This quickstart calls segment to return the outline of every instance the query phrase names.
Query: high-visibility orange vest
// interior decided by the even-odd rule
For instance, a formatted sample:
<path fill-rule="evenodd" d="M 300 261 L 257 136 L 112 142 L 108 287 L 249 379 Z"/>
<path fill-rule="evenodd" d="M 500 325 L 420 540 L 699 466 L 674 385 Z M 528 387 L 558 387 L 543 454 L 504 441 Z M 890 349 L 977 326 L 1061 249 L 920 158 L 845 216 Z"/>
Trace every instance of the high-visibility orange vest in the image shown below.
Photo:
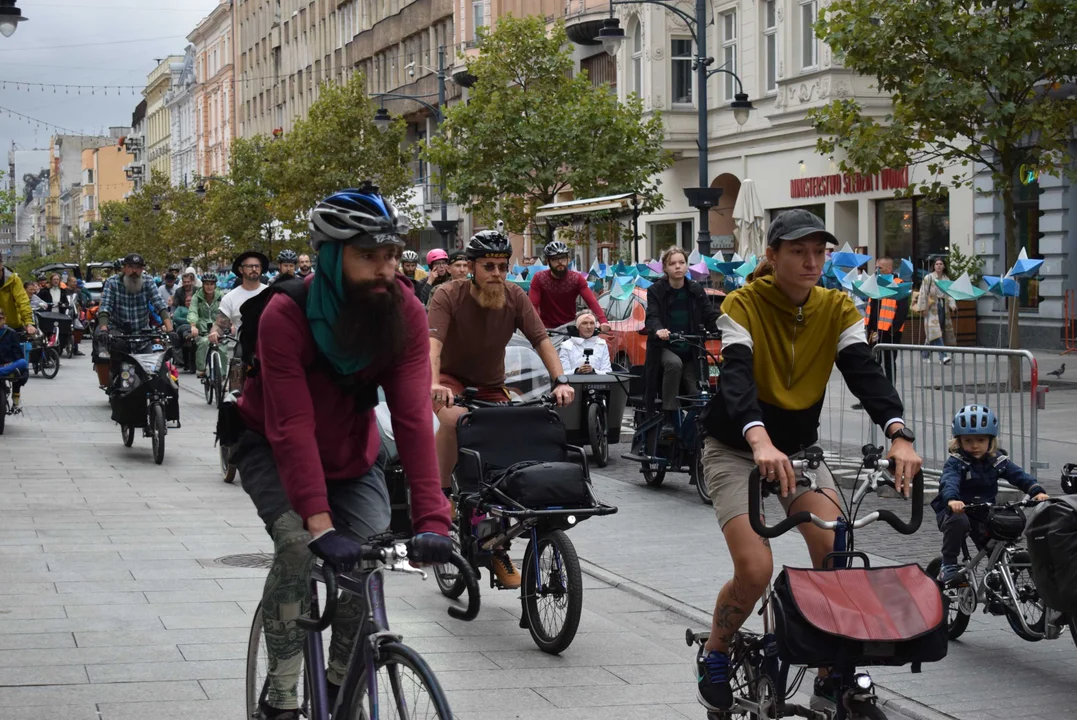
<path fill-rule="evenodd" d="M 886 332 L 891 330 L 897 309 L 897 301 L 893 298 L 883 298 L 879 300 L 879 315 L 877 325 L 877 330 L 881 332 Z M 865 318 L 865 327 L 870 326 L 872 318 L 872 313 L 873 303 L 868 302 Z M 895 283 L 902 283 L 901 279 L 895 277 Z M 904 326 L 901 327 L 899 331 L 904 331 Z"/>

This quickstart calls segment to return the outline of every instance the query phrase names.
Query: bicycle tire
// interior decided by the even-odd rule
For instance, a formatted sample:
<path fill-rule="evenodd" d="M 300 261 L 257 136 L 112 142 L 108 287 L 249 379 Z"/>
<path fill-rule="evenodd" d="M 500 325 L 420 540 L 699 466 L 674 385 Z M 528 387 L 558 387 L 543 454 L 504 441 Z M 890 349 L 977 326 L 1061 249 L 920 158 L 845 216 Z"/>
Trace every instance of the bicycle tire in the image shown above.
<path fill-rule="evenodd" d="M 1033 607 L 1028 612 L 1008 607 L 1005 614 L 1008 622 L 1013 632 L 1026 641 L 1035 642 L 1042 640 L 1046 621 L 1046 607 L 1035 588 L 1034 582 L 1031 575 L 1031 561 L 1028 551 L 1023 549 L 1015 552 L 1010 563 L 1010 570 L 1013 577 L 1014 585 L 1019 592 L 1023 591 L 1035 594 L 1036 600 L 1032 603 Z M 1017 616 L 1018 611 L 1022 614 L 1029 627 L 1035 634 L 1030 634 L 1026 632 Z M 1013 598 L 1015 605 L 1022 602 L 1017 598 Z"/>
<path fill-rule="evenodd" d="M 601 469 L 607 466 L 609 458 L 607 433 L 604 420 L 599 413 L 599 404 L 593 402 L 588 409 L 587 423 L 589 439 L 595 464 Z"/>
<path fill-rule="evenodd" d="M 545 653 L 558 654 L 568 648 L 577 633 L 582 611 L 583 596 L 582 575 L 577 554 L 572 542 L 562 529 L 539 533 L 535 542 L 529 542 L 525 553 L 523 565 L 523 604 L 528 628 L 535 643 Z M 539 607 L 539 599 L 550 596 L 563 596 L 564 616 L 560 629 L 553 632 L 545 625 L 550 616 Z M 559 583 L 552 576 L 546 579 L 542 559 L 546 547 L 553 547 L 554 554 L 549 571 L 553 572 L 557 556 L 563 566 Z"/>
<path fill-rule="evenodd" d="M 873 702 L 862 700 L 852 700 L 849 704 L 849 712 L 848 716 L 853 720 L 888 720 L 884 711 L 877 705 Z"/>
<path fill-rule="evenodd" d="M 7 387 L 6 383 L 0 384 L 0 435 L 3 435 L 5 427 L 6 419 L 8 412 L 8 402 Z"/>
<path fill-rule="evenodd" d="M 155 464 L 162 465 L 164 458 L 165 450 L 166 422 L 164 412 L 164 408 L 159 403 L 155 403 L 152 407 L 151 412 L 151 435 L 153 456 Z"/>
<path fill-rule="evenodd" d="M 42 368 L 41 373 L 44 378 L 49 379 L 53 379 L 57 376 L 60 366 L 60 356 L 58 351 L 54 348 L 49 347 L 42 356 Z"/>
<path fill-rule="evenodd" d="M 690 476 L 701 502 L 706 505 L 713 505 L 713 501 L 710 496 L 704 474 L 703 463 L 703 443 L 702 438 L 697 438 L 696 446 L 690 471 Z"/>
<path fill-rule="evenodd" d="M 446 563 L 432 566 L 436 582 L 441 593 L 446 597 L 453 599 L 459 598 L 466 589 L 466 583 L 464 577 L 456 566 L 450 563 Z M 454 522 L 450 528 L 449 536 L 453 541 L 456 551 L 461 553 L 458 528 Z"/>
<path fill-rule="evenodd" d="M 660 487 L 664 481 L 666 474 L 666 469 L 659 470 L 650 468 L 649 463 L 644 461 L 642 468 L 642 473 L 646 484 L 651 487 Z M 644 454 L 650 455 L 656 451 L 657 445 L 657 437 L 661 427 L 655 427 L 646 433 L 644 441 Z"/>
<path fill-rule="evenodd" d="M 121 424 L 121 435 L 124 446 L 130 448 L 133 444 L 135 432 L 134 426 Z"/>
<path fill-rule="evenodd" d="M 946 605 L 947 617 L 947 634 L 949 640 L 957 640 L 966 630 L 970 621 L 970 615 L 961 612 L 956 595 L 949 595 L 946 590 L 941 590 Z M 928 565 L 925 571 L 932 579 L 937 579 L 941 570 L 942 560 L 941 556 L 937 556 Z"/>
<path fill-rule="evenodd" d="M 419 653 L 407 646 L 397 642 L 391 642 L 380 646 L 378 662 L 379 720 L 394 720 L 403 717 L 413 720 L 452 720 L 452 713 L 447 699 L 434 673 Z M 365 685 L 353 696 L 352 707 L 346 712 L 341 712 L 339 716 L 353 720 L 367 720 L 367 689 Z M 410 671 L 418 682 L 411 682 L 414 690 L 425 690 L 426 702 L 415 702 L 419 695 L 410 693 L 401 674 L 402 669 Z M 402 714 L 401 706 L 407 709 Z M 426 712 L 419 711 L 422 707 Z"/>
<path fill-rule="evenodd" d="M 258 708 L 266 677 L 266 669 L 268 662 L 268 656 L 263 657 L 264 641 L 262 607 L 260 602 L 255 611 L 248 642 L 246 677 L 246 696 L 247 718 L 259 717 Z M 310 701 L 307 691 L 309 684 L 308 670 L 304 655 L 303 669 L 300 675 L 297 691 L 301 701 L 302 716 L 309 717 L 308 710 Z"/>

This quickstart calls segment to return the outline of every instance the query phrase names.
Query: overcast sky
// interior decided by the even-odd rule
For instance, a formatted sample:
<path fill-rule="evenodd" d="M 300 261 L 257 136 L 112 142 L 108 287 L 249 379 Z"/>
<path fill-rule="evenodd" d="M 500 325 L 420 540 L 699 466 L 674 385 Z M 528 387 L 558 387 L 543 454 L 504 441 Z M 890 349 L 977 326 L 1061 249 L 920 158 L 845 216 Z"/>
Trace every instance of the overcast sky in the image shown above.
<path fill-rule="evenodd" d="M 7 151 L 14 140 L 18 149 L 48 148 L 50 135 L 63 132 L 7 113 L 8 109 L 81 134 L 107 134 L 108 126 L 129 125 L 148 73 L 156 66 L 154 59 L 185 52 L 187 34 L 218 4 L 218 0 L 17 0 L 16 4 L 30 21 L 21 23 L 11 38 L 0 37 L 0 118 L 0 166 L 6 170 Z M 137 89 L 113 90 L 72 90 L 65 96 L 63 88 L 14 89 L 12 81 L 69 85 L 137 85 Z"/>

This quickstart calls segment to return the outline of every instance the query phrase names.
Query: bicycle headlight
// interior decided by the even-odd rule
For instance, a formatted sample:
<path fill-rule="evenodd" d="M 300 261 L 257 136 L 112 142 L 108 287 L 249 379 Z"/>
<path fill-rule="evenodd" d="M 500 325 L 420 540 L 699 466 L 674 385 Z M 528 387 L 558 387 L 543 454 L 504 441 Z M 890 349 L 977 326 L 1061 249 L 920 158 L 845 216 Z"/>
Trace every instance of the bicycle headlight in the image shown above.
<path fill-rule="evenodd" d="M 858 673 L 855 677 L 856 686 L 861 690 L 866 692 L 872 689 L 873 683 L 870 677 L 867 673 Z"/>

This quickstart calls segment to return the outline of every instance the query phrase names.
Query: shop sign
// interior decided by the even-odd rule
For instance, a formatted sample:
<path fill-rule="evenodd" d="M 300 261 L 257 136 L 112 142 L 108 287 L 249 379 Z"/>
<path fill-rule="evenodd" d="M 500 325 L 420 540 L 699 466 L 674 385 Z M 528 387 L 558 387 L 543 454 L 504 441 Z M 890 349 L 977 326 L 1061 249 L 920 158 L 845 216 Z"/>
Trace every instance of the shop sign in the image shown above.
<path fill-rule="evenodd" d="M 735 239 L 734 235 L 711 235 L 711 250 L 733 250 L 735 247 Z"/>
<path fill-rule="evenodd" d="M 824 197 L 831 195 L 852 194 L 908 188 L 909 182 L 909 167 L 898 169 L 885 169 L 875 174 L 864 174 L 858 173 L 829 175 L 805 178 L 791 179 L 791 197 L 795 199 Z"/>

